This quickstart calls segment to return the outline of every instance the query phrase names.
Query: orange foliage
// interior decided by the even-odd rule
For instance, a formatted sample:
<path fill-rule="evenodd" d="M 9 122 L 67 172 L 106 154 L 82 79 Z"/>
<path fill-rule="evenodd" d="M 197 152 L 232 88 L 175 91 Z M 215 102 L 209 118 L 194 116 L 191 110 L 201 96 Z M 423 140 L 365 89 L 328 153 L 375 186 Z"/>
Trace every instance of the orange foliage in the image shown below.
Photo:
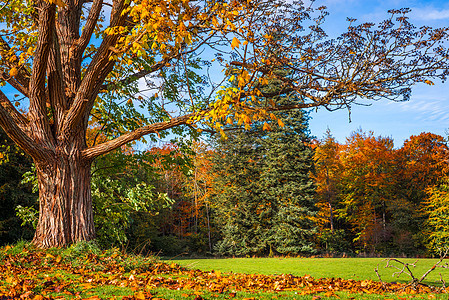
<path fill-rule="evenodd" d="M 437 184 L 444 175 L 449 173 L 449 169 L 448 165 L 449 159 L 449 149 L 443 137 L 432 133 L 422 133 L 416 136 L 412 136 L 404 142 L 403 147 L 399 150 L 400 164 L 401 168 L 400 175 L 407 184 L 406 190 L 412 191 L 417 189 L 411 187 L 418 187 L 423 193 L 426 188 Z"/>
<path fill-rule="evenodd" d="M 365 250 L 376 251 L 376 245 L 393 240 L 399 250 L 416 242 L 422 242 L 417 234 L 421 230 L 426 214 L 424 205 L 427 198 L 426 190 L 430 187 L 438 185 L 449 174 L 449 149 L 444 137 L 430 133 L 423 133 L 409 138 L 400 149 L 394 149 L 392 139 L 374 136 L 373 132 L 367 133 L 358 130 L 352 134 L 342 146 L 328 132 L 324 140 L 317 143 L 315 147 L 316 170 L 315 175 L 319 212 L 318 221 L 321 231 L 329 228 L 333 231 L 337 219 L 345 219 L 355 236 L 355 242 Z"/>
<path fill-rule="evenodd" d="M 320 229 L 320 233 L 324 228 L 329 228 L 333 234 L 335 227 L 336 211 L 335 211 L 338 199 L 338 187 L 343 167 L 340 160 L 341 145 L 331 136 L 329 129 L 328 129 L 325 137 L 322 141 L 318 141 L 314 146 L 315 152 L 314 156 L 315 164 L 315 171 L 313 175 L 313 178 L 316 184 L 317 205 L 319 209 L 316 222 Z"/>
<path fill-rule="evenodd" d="M 211 172 L 212 163 L 209 158 L 212 156 L 212 151 L 205 143 L 193 141 L 191 148 L 193 153 L 181 153 L 177 146 L 173 144 L 167 144 L 160 148 L 152 148 L 150 152 L 157 155 L 153 164 L 159 171 L 161 178 L 158 188 L 162 192 L 166 192 L 170 198 L 176 201 L 171 210 L 161 224 L 164 233 L 169 234 L 175 234 L 180 237 L 188 236 L 194 233 L 198 233 L 202 227 L 205 231 L 210 232 L 209 208 L 210 204 L 208 200 L 212 186 L 213 176 Z M 177 158 L 183 158 L 189 161 L 189 166 L 180 164 Z"/>
<path fill-rule="evenodd" d="M 368 134 L 358 131 L 348 138 L 341 155 L 344 168 L 344 172 L 342 176 L 345 192 L 343 200 L 345 207 L 342 211 L 342 213 L 350 223 L 353 229 L 358 235 L 356 239 L 364 248 L 368 247 L 374 250 L 376 244 L 380 243 L 387 235 L 387 211 L 394 199 L 395 177 L 394 170 L 395 152 L 393 148 L 393 141 L 389 138 L 379 137 L 375 137 L 372 132 Z"/>

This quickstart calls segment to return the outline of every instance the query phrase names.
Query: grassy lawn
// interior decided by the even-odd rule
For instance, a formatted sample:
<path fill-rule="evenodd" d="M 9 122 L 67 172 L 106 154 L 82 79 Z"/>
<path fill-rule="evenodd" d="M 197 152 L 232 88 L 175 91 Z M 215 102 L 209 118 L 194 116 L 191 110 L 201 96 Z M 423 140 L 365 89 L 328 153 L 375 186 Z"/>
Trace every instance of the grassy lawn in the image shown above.
<path fill-rule="evenodd" d="M 398 270 L 391 268 L 385 268 L 386 264 L 385 260 L 381 258 L 230 258 L 228 259 L 185 259 L 167 260 L 167 262 L 174 262 L 185 267 L 192 268 L 196 268 L 204 271 L 217 270 L 224 272 L 229 272 L 251 274 L 264 274 L 268 275 L 283 274 L 290 274 L 298 276 L 310 275 L 315 278 L 338 278 L 360 280 L 379 280 L 374 270 L 379 263 L 379 272 L 383 281 L 390 282 L 409 282 L 410 277 L 404 274 L 398 277 L 393 277 L 392 274 Z M 416 268 L 410 267 L 414 275 L 419 278 L 437 262 L 437 259 L 399 259 L 401 262 L 412 263 L 416 262 Z M 449 269 L 443 269 L 441 268 L 434 271 L 427 276 L 426 283 L 439 283 L 440 278 L 439 273 L 449 282 Z M 395 266 L 403 267 L 396 263 Z"/>
<path fill-rule="evenodd" d="M 341 259 L 244 259 L 175 261 L 180 263 L 198 268 L 201 261 L 204 271 L 186 268 L 172 262 L 162 262 L 151 257 L 129 255 L 114 249 L 103 251 L 88 243 L 81 243 L 66 249 L 39 250 L 26 243 L 20 243 L 16 245 L 0 248 L 0 299 L 32 299 L 36 300 L 75 299 L 95 300 L 102 299 L 151 299 L 155 300 L 170 299 L 188 299 L 192 300 L 215 299 L 240 299 L 244 300 L 259 299 L 297 299 L 301 300 L 338 299 L 359 300 L 386 299 L 448 299 L 447 295 L 423 287 L 418 291 L 407 288 L 399 283 L 382 284 L 368 279 L 368 271 L 359 274 L 357 280 L 334 279 L 318 277 L 354 277 L 353 270 L 360 261 L 364 267 L 369 261 Z M 309 275 L 315 274 L 315 278 L 303 274 L 305 269 Z M 240 273 L 226 273 L 231 270 Z"/>

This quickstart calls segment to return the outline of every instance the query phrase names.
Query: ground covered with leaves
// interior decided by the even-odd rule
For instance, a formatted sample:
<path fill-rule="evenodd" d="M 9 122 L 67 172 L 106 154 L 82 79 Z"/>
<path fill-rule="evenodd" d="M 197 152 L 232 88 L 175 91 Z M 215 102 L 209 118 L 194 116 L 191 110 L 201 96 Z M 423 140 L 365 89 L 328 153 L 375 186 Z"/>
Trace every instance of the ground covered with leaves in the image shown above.
<path fill-rule="evenodd" d="M 174 264 L 167 264 L 152 258 L 124 254 L 116 249 L 102 251 L 88 243 L 78 244 L 66 249 L 39 250 L 26 243 L 20 243 L 15 246 L 0 247 L 0 299 L 164 299 L 335 299 L 407 299 L 419 297 L 425 299 L 446 299 L 446 289 L 437 290 L 426 286 L 421 286 L 416 290 L 399 283 L 382 283 L 369 280 L 346 280 L 338 278 L 325 278 L 317 279 L 309 276 L 277 275 L 222 273 L 218 271 L 207 271 L 193 270 Z"/>

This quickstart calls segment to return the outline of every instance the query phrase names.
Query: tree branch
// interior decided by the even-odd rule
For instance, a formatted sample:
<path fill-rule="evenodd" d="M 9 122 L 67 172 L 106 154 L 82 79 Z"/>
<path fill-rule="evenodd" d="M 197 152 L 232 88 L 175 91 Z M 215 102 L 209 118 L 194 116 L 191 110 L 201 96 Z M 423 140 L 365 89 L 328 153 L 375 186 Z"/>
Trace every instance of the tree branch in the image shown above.
<path fill-rule="evenodd" d="M 97 94 L 115 62 L 108 59 L 112 51 L 110 47 L 114 46 L 120 35 L 106 35 L 103 40 L 97 52 L 88 67 L 75 97 L 74 101 L 66 115 L 62 129 L 63 134 L 67 133 L 72 130 L 84 119 L 86 114 L 88 115 L 90 110 L 93 106 Z M 121 15 L 125 7 L 125 0 L 114 1 L 114 3 L 111 14 L 111 22 L 110 27 L 112 27 L 124 25 L 127 19 L 127 15 Z"/>
<path fill-rule="evenodd" d="M 2 78 L 13 86 L 17 90 L 23 94 L 23 95 L 28 97 L 29 91 L 29 86 L 31 74 L 24 68 L 19 67 L 13 63 L 6 57 L 5 61 L 9 68 L 13 68 L 14 67 L 18 69 L 18 74 L 13 78 L 6 74 L 2 73 Z M 0 49 L 6 53 L 10 52 L 11 48 L 4 39 L 0 36 Z"/>
<path fill-rule="evenodd" d="M 398 277 L 402 274 L 407 274 L 411 279 L 409 283 L 399 289 L 404 290 L 409 287 L 415 290 L 419 290 L 419 287 L 422 286 L 430 288 L 431 290 L 435 290 L 440 291 L 445 290 L 445 283 L 440 272 L 440 280 L 443 284 L 443 288 L 423 283 L 424 279 L 433 271 L 438 267 L 443 268 L 449 268 L 449 264 L 447 263 L 440 265 L 447 257 L 449 253 L 449 247 L 440 253 L 440 259 L 418 279 L 413 273 L 409 266 L 416 267 L 416 261 L 413 263 L 406 263 L 394 258 L 383 259 L 387 262 L 385 268 L 393 268 L 399 271 L 392 273 L 393 277 Z M 378 271 L 379 263 L 375 269 L 375 271 L 385 289 L 385 284 L 382 280 L 380 275 Z M 391 264 L 391 262 L 395 262 L 401 264 L 402 268 Z"/>
<path fill-rule="evenodd" d="M 210 35 L 202 41 L 197 45 L 189 50 L 184 52 L 180 51 L 168 56 L 161 61 L 155 64 L 148 69 L 147 70 L 143 70 L 125 78 L 121 80 L 117 83 L 104 84 L 101 89 L 104 90 L 108 90 L 112 86 L 118 85 L 119 86 L 129 84 L 146 76 L 147 75 L 157 71 L 164 67 L 171 60 L 180 58 L 181 56 L 186 55 L 192 53 L 196 51 L 208 41 L 212 36 Z"/>
<path fill-rule="evenodd" d="M 64 90 L 64 86 L 63 73 L 61 61 L 60 50 L 58 38 L 56 32 L 53 32 L 53 46 L 50 51 L 48 63 L 48 95 L 50 102 L 51 106 L 54 110 L 54 122 L 56 125 L 57 131 L 61 130 L 60 126 L 62 125 L 61 119 L 63 119 L 67 104 L 66 97 Z"/>
<path fill-rule="evenodd" d="M 50 49 L 53 45 L 52 41 L 54 36 L 55 24 L 56 5 L 43 1 L 40 9 L 38 29 L 39 35 L 36 48 L 30 85 L 30 119 L 33 131 L 38 139 L 47 144 L 47 146 L 54 145 L 54 137 L 52 136 L 50 127 L 47 116 L 46 99 L 47 95 L 45 86 L 46 82 L 46 74 Z"/>
<path fill-rule="evenodd" d="M 91 38 L 98 20 L 102 8 L 103 0 L 94 0 L 90 9 L 88 17 L 80 38 L 74 46 L 73 52 L 76 57 L 81 57 L 89 42 Z"/>
<path fill-rule="evenodd" d="M 4 93 L 0 90 L 0 106 L 2 106 L 8 113 L 17 125 L 21 128 L 26 128 L 29 124 L 28 120 L 13 106 L 11 102 Z"/>
<path fill-rule="evenodd" d="M 0 125 L 9 137 L 21 148 L 27 153 L 35 159 L 39 160 L 44 158 L 48 156 L 49 152 L 45 150 L 41 147 L 21 129 L 19 124 L 22 124 L 23 119 L 19 118 L 18 120 L 13 111 L 8 103 L 11 104 L 9 100 L 0 90 Z M 13 112 L 15 115 L 11 116 L 10 112 Z"/>
<path fill-rule="evenodd" d="M 92 160 L 97 157 L 101 155 L 109 152 L 130 142 L 138 139 L 145 135 L 152 133 L 157 133 L 160 131 L 166 130 L 186 123 L 191 117 L 195 115 L 194 113 L 186 115 L 177 117 L 165 122 L 161 122 L 142 127 L 135 130 L 129 133 L 123 135 L 113 140 L 91 147 L 82 151 L 82 155 L 83 155 L 85 159 Z"/>
<path fill-rule="evenodd" d="M 1 72 L 0 74 L 0 78 L 8 83 L 13 87 L 19 92 L 25 96 L 25 97 L 29 97 L 29 93 L 28 88 L 26 88 L 21 84 L 19 82 L 16 78 L 10 76 L 4 72 Z"/>

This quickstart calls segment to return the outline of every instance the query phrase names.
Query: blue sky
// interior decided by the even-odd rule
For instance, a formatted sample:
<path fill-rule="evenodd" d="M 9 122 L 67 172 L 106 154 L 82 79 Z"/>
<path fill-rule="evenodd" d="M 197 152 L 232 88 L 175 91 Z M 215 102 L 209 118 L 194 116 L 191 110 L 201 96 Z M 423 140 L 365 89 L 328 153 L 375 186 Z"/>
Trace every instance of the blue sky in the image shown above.
<path fill-rule="evenodd" d="M 366 131 L 373 131 L 375 135 L 387 136 L 393 138 L 396 147 L 400 147 L 405 139 L 411 135 L 415 135 L 425 131 L 445 136 L 445 130 L 449 128 L 449 82 L 442 84 L 437 82 L 433 87 L 425 84 L 418 85 L 413 89 L 410 101 L 404 102 L 395 102 L 384 100 L 373 102 L 371 106 L 353 106 L 351 113 L 351 122 L 349 122 L 349 115 L 347 110 L 332 112 L 321 109 L 316 112 L 311 112 L 310 129 L 316 137 L 321 138 L 328 127 L 337 141 L 342 142 L 354 131 L 360 128 Z M 411 8 L 412 12 L 409 16 L 412 23 L 418 26 L 427 25 L 434 27 L 443 27 L 449 25 L 449 1 L 427 1 L 401 0 L 379 1 L 353 0 L 316 0 L 315 5 L 326 5 L 330 14 L 324 27 L 330 36 L 337 35 L 345 30 L 347 25 L 346 17 L 356 18 L 361 22 L 378 22 L 388 17 L 387 11 L 391 9 L 404 8 Z"/>

